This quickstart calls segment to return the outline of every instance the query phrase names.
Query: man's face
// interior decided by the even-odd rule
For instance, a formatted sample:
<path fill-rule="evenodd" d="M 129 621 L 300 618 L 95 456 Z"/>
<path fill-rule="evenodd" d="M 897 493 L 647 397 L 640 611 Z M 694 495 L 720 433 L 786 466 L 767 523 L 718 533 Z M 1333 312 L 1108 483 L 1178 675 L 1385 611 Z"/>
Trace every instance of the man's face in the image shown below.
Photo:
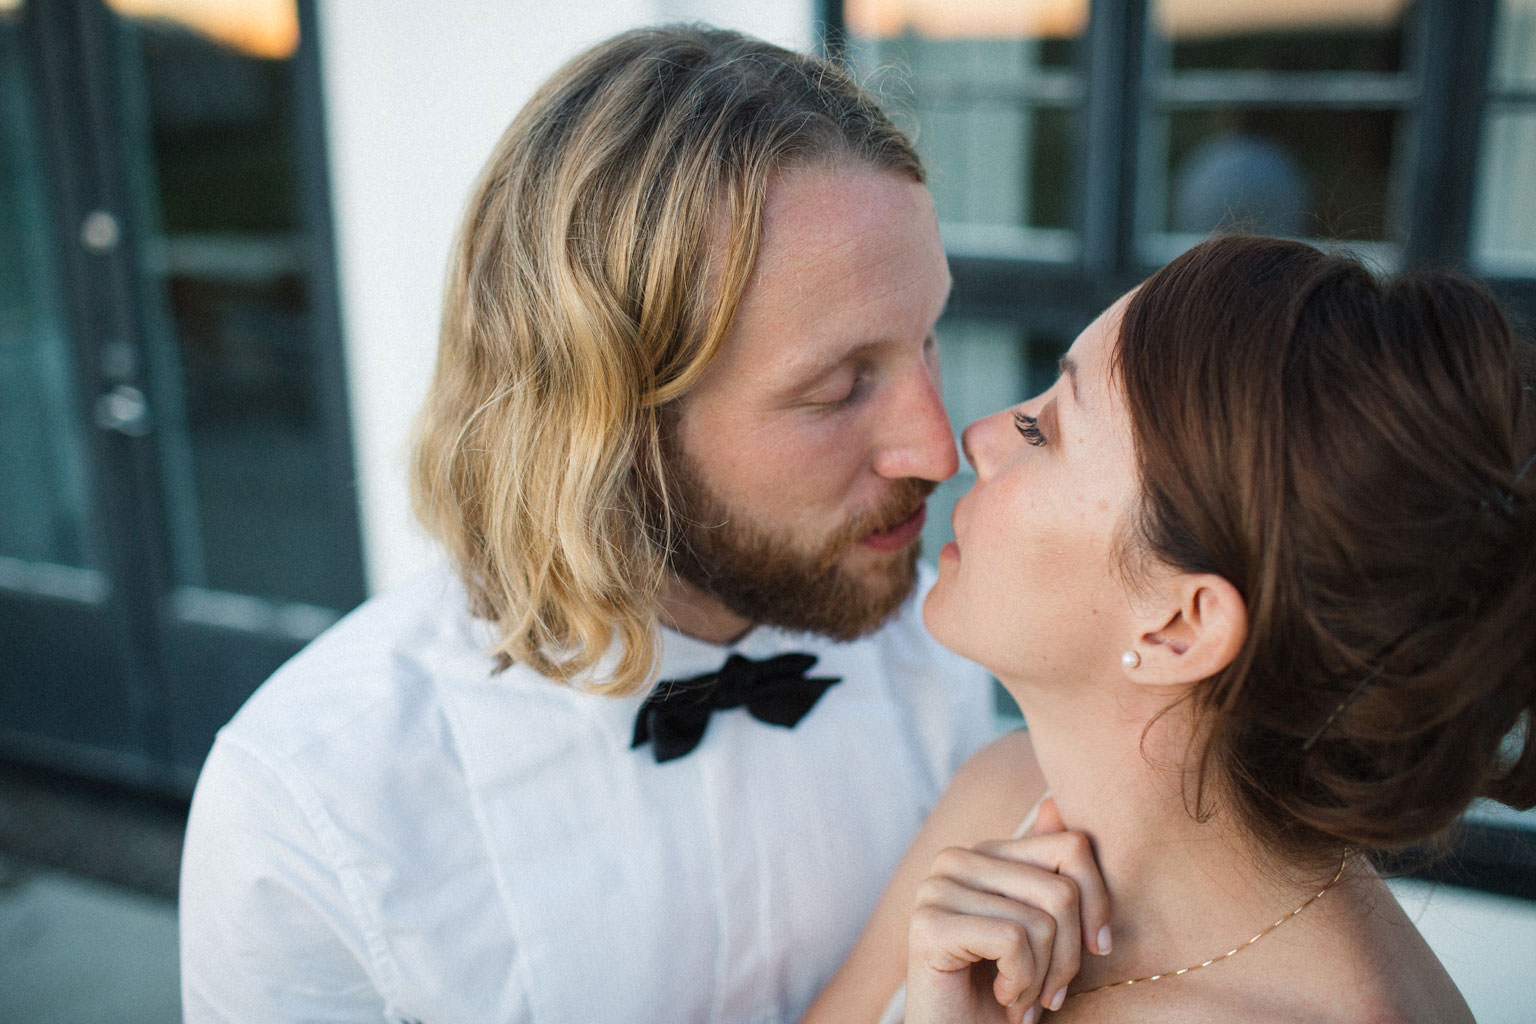
<path fill-rule="evenodd" d="M 927 188 L 897 173 L 858 167 L 820 165 L 789 170 L 770 187 L 758 260 L 723 348 L 678 411 L 667 440 L 681 549 L 672 566 L 681 583 L 668 597 L 668 611 L 688 603 L 696 633 L 723 640 L 759 622 L 847 639 L 870 631 L 892 613 L 912 589 L 926 494 L 958 468 L 952 431 L 940 399 L 938 355 L 933 328 L 947 300 L 950 281 Z"/>

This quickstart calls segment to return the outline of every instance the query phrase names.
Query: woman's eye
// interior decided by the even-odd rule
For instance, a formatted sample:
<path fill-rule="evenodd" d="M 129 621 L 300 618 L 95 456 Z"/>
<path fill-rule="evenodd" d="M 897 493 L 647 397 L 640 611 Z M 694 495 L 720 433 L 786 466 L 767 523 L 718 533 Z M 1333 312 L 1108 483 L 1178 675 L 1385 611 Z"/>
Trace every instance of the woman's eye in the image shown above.
<path fill-rule="evenodd" d="M 1020 412 L 1015 412 L 1013 416 L 1016 427 L 1021 435 L 1029 445 L 1038 447 L 1046 444 L 1046 439 L 1039 427 L 1037 418 Z"/>

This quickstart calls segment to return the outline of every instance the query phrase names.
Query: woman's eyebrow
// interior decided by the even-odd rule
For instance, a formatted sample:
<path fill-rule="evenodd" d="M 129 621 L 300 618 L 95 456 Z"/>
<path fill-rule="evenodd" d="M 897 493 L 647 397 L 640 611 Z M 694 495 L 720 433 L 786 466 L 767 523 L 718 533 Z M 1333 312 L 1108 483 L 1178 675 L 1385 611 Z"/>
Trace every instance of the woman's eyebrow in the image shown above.
<path fill-rule="evenodd" d="M 1078 366 L 1070 356 L 1062 356 L 1058 362 L 1058 369 L 1059 375 L 1066 377 L 1071 388 L 1074 404 L 1081 404 L 1077 381 Z"/>

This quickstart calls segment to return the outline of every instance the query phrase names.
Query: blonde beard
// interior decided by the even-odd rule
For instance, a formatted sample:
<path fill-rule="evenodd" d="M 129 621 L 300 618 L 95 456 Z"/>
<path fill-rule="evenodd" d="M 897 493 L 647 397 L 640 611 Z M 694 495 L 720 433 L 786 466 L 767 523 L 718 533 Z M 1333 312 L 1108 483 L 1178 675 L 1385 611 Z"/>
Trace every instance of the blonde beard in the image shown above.
<path fill-rule="evenodd" d="M 728 610 L 752 622 L 847 641 L 872 632 L 891 617 L 911 593 L 917 578 L 918 543 L 892 555 L 864 579 L 843 566 L 844 556 L 871 533 L 890 528 L 908 518 L 935 487 L 931 482 L 913 479 L 897 481 L 890 497 L 876 511 L 860 515 L 808 554 L 788 531 L 774 531 L 736 513 L 709 491 L 686 455 L 670 450 L 669 494 L 674 526 L 668 545 L 671 571 L 715 598 Z"/>

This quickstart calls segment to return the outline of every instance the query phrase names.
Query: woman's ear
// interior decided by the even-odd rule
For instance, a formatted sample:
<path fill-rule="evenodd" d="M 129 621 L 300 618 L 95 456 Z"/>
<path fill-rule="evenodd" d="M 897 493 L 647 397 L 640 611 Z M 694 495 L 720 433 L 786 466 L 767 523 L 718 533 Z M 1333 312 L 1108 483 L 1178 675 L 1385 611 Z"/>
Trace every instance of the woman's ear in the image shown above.
<path fill-rule="evenodd" d="M 1186 574 L 1170 582 L 1170 594 L 1176 601 L 1175 610 L 1154 628 L 1142 634 L 1135 648 L 1137 666 L 1132 673 L 1136 679 L 1165 685 L 1193 684 L 1215 675 L 1232 662 L 1245 641 L 1248 627 L 1246 604 L 1237 589 L 1225 578 L 1212 574 Z"/>

